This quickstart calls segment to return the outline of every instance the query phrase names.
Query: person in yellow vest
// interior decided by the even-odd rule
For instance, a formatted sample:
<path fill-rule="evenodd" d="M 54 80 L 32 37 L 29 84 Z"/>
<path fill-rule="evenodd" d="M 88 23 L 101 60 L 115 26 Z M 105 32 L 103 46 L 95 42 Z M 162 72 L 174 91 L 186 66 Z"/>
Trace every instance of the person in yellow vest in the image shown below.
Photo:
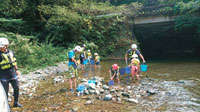
<path fill-rule="evenodd" d="M 100 64 L 100 55 L 99 57 L 98 53 L 94 53 L 95 58 L 94 56 L 95 64 L 95 69 L 96 67 L 96 66 Z"/>
<path fill-rule="evenodd" d="M 129 63 L 132 59 L 132 55 L 135 54 L 137 54 L 142 60 L 144 64 L 145 62 L 145 60 L 143 56 L 137 48 L 137 45 L 136 44 L 132 44 L 131 47 L 132 48 L 128 50 L 125 55 L 125 61 L 127 65 L 128 63 L 129 65 L 128 60 L 130 60 Z"/>
<path fill-rule="evenodd" d="M 139 70 L 140 66 L 139 68 L 140 64 L 140 60 L 138 59 L 138 55 L 137 54 L 133 54 L 132 57 L 131 64 L 128 66 L 131 67 L 131 77 L 133 81 L 134 77 L 135 75 L 139 81 L 139 79 L 140 79 L 138 74 Z"/>
<path fill-rule="evenodd" d="M 12 50 L 8 49 L 9 42 L 7 38 L 0 37 L 0 79 L 6 93 L 8 99 L 9 84 L 9 82 L 12 86 L 14 90 L 14 107 L 22 107 L 22 105 L 18 102 L 19 92 L 19 82 L 17 78 L 18 75 L 19 77 L 19 75 L 16 59 L 14 52 Z"/>
<path fill-rule="evenodd" d="M 92 58 L 92 54 L 90 50 L 88 50 L 87 55 L 87 56 L 89 63 Z"/>
<path fill-rule="evenodd" d="M 86 54 L 85 49 L 86 45 L 84 43 L 81 47 L 80 54 L 80 63 L 82 70 L 86 67 L 84 65 L 84 61 L 86 58 Z"/>

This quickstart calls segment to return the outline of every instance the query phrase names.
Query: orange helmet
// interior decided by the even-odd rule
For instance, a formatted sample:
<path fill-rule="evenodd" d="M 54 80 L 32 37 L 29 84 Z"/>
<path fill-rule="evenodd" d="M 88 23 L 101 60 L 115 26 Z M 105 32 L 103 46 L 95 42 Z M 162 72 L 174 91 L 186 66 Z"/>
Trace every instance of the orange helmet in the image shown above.
<path fill-rule="evenodd" d="M 118 70 L 118 65 L 117 64 L 113 64 L 112 67 L 112 68 L 116 70 L 117 68 Z"/>

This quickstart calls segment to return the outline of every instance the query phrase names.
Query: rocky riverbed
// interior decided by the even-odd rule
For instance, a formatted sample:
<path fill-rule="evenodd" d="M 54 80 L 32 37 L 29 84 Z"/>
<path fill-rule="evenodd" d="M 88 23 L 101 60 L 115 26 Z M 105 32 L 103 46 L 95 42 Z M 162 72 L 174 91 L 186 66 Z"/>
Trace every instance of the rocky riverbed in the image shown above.
<path fill-rule="evenodd" d="M 97 76 L 85 78 L 79 78 L 78 83 L 80 85 L 84 85 L 85 89 L 80 92 L 70 92 L 69 89 L 67 78 L 65 74 L 67 67 L 65 62 L 57 64 L 59 65 L 45 68 L 47 69 L 40 70 L 24 75 L 20 76 L 20 101 L 24 104 L 24 108 L 13 108 L 12 111 L 25 111 L 23 112 L 32 111 L 40 111 L 44 112 L 55 111 L 62 112 L 67 111 L 83 112 L 88 111 L 92 112 L 96 111 L 103 112 L 129 112 L 134 111 L 132 112 L 167 111 L 173 111 L 180 112 L 185 111 L 194 112 L 198 112 L 200 107 L 199 100 L 199 96 L 195 96 L 190 92 L 186 89 L 197 85 L 195 84 L 199 83 L 199 80 L 185 80 L 171 81 L 161 80 L 150 78 L 142 77 L 140 81 L 130 81 L 130 83 L 124 83 L 108 86 L 108 81 L 103 78 L 105 77 L 97 77 Z M 91 80 L 96 82 L 91 84 Z"/>

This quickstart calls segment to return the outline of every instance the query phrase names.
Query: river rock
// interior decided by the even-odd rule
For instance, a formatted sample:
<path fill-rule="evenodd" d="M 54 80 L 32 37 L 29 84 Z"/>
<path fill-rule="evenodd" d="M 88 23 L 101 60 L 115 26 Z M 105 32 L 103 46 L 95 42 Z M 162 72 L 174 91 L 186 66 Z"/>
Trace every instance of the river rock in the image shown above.
<path fill-rule="evenodd" d="M 107 85 L 103 85 L 103 89 L 105 90 L 109 90 L 109 87 Z"/>
<path fill-rule="evenodd" d="M 112 95 L 110 94 L 106 95 L 104 97 L 105 102 L 106 101 L 110 101 L 112 99 Z"/>
<path fill-rule="evenodd" d="M 94 103 L 90 100 L 86 101 L 85 105 L 88 105 Z"/>
<path fill-rule="evenodd" d="M 90 83 L 88 86 L 89 91 L 90 89 L 95 90 L 95 88 L 96 88 L 94 83 Z"/>
<path fill-rule="evenodd" d="M 88 95 L 89 93 L 90 92 L 86 89 L 85 91 L 84 89 L 84 94 Z"/>
<path fill-rule="evenodd" d="M 104 89 L 99 89 L 100 93 L 104 93 Z"/>
<path fill-rule="evenodd" d="M 88 80 L 86 79 L 82 79 L 81 83 L 82 82 L 88 82 Z"/>
<path fill-rule="evenodd" d="M 53 84 L 54 84 L 62 82 L 63 84 L 64 80 L 62 76 L 56 76 L 58 77 L 54 77 L 53 80 Z"/>
<path fill-rule="evenodd" d="M 90 94 L 94 94 L 95 92 L 95 90 L 90 89 L 88 90 Z"/>
<path fill-rule="evenodd" d="M 122 95 L 123 96 L 128 97 L 129 99 L 130 95 L 131 94 L 123 92 Z"/>
<path fill-rule="evenodd" d="M 64 92 L 67 91 L 67 88 L 64 88 L 60 89 L 60 92 Z"/>
<path fill-rule="evenodd" d="M 97 95 L 101 94 L 100 93 L 100 92 L 97 88 L 95 91 L 96 96 Z"/>
<path fill-rule="evenodd" d="M 148 89 L 147 92 L 148 93 L 151 95 L 156 94 L 156 90 L 154 89 Z"/>
<path fill-rule="evenodd" d="M 137 105 L 138 101 L 139 100 L 132 98 L 130 99 L 127 100 L 127 101 L 132 103 L 136 103 Z"/>

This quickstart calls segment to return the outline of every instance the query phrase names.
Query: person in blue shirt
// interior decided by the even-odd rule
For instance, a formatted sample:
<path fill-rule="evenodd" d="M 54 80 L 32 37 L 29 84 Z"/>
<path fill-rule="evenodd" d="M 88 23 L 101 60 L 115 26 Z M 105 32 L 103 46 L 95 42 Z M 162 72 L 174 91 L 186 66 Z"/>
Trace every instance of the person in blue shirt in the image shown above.
<path fill-rule="evenodd" d="M 80 52 L 81 48 L 80 46 L 76 46 L 74 49 L 69 51 L 68 56 L 69 60 L 68 64 L 70 77 L 69 81 L 70 87 L 70 91 L 72 91 L 73 93 L 74 90 L 72 86 L 74 83 L 74 85 L 75 90 L 77 85 L 76 82 L 76 78 L 78 77 L 77 66 L 78 63 L 76 59 L 75 58 L 75 53 L 79 54 L 78 53 Z"/>

